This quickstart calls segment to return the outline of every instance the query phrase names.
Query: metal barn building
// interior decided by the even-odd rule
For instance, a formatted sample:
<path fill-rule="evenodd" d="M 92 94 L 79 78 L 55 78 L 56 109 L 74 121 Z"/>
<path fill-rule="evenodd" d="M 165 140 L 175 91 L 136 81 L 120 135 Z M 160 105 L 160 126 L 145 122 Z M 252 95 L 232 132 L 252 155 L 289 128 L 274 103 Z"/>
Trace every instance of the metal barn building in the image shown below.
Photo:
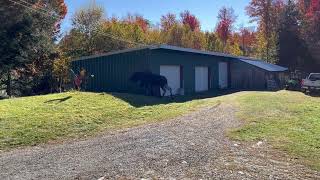
<path fill-rule="evenodd" d="M 237 57 L 220 53 L 210 52 L 164 45 L 158 46 L 150 46 L 141 48 L 124 50 L 95 56 L 83 57 L 72 62 L 73 71 L 78 72 L 82 67 L 86 70 L 88 74 L 93 75 L 86 83 L 86 90 L 98 92 L 122 92 L 141 93 L 144 91 L 138 85 L 131 82 L 129 80 L 133 73 L 138 72 L 147 72 L 146 71 L 165 76 L 168 80 L 168 84 L 173 90 L 173 94 L 192 94 L 198 92 L 210 91 L 214 90 L 231 88 L 238 89 L 267 89 L 267 76 L 273 74 L 276 79 L 287 70 L 286 68 L 242 57 Z"/>
<path fill-rule="evenodd" d="M 239 59 L 233 60 L 230 64 L 230 69 L 231 83 L 230 87 L 233 89 L 240 89 L 259 90 L 263 90 L 267 89 L 270 90 L 274 90 L 285 87 L 284 86 L 286 75 L 288 69 L 277 65 L 272 64 L 259 60 L 245 59 L 240 57 Z"/>

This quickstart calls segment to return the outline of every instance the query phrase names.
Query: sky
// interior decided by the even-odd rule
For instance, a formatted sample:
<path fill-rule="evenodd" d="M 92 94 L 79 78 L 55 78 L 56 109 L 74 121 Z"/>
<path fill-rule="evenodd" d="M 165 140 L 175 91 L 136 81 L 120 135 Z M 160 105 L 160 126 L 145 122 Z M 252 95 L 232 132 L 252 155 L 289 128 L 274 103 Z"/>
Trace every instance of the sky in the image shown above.
<path fill-rule="evenodd" d="M 217 22 L 217 17 L 219 9 L 224 6 L 233 8 L 237 17 L 237 21 L 235 25 L 236 28 L 242 26 L 250 27 L 256 25 L 253 23 L 249 23 L 250 19 L 246 13 L 245 8 L 249 3 L 250 0 L 95 0 L 97 5 L 103 6 L 107 17 L 116 16 L 121 18 L 125 16 L 129 13 L 134 14 L 140 14 L 145 18 L 149 20 L 154 24 L 159 23 L 161 16 L 167 14 L 168 12 L 177 14 L 177 17 L 183 10 L 189 10 L 193 14 L 200 20 L 201 25 L 201 29 L 205 31 L 213 31 Z M 81 8 L 88 6 L 91 0 L 64 0 L 67 4 L 68 8 L 68 13 L 63 21 L 62 26 L 62 32 L 68 32 L 71 28 L 71 19 L 74 13 Z"/>

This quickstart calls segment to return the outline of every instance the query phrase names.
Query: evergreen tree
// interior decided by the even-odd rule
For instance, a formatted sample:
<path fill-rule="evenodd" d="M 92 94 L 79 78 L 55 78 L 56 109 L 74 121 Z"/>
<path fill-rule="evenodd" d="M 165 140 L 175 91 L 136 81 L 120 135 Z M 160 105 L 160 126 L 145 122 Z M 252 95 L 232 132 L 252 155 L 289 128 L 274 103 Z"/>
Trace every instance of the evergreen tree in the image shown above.
<path fill-rule="evenodd" d="M 295 3 L 291 0 L 289 0 L 281 16 L 281 25 L 279 31 L 279 44 L 278 46 L 279 64 L 288 67 L 292 70 L 298 69 L 303 70 L 311 66 L 310 58 L 308 55 L 306 44 L 303 39 L 300 38 L 300 27 L 299 23 L 300 17 L 299 11 Z"/>
<path fill-rule="evenodd" d="M 7 0 L 0 1 L 0 20 L 3 24 L 0 28 L 0 35 L 2 43 L 0 45 L 0 74 L 5 74 L 5 77 L 0 77 L 0 84 L 5 84 L 7 94 L 10 96 L 17 93 L 20 94 L 34 91 L 35 87 L 39 86 L 39 81 L 45 73 L 50 73 L 55 52 L 54 43 L 58 35 L 60 27 L 60 23 L 66 13 L 66 7 L 63 0 L 57 0 L 48 2 L 36 1 L 29 1 L 28 4 L 32 4 L 33 11 L 20 5 Z M 48 11 L 47 12 L 41 11 L 45 6 Z M 46 13 L 50 11 L 52 14 Z"/>

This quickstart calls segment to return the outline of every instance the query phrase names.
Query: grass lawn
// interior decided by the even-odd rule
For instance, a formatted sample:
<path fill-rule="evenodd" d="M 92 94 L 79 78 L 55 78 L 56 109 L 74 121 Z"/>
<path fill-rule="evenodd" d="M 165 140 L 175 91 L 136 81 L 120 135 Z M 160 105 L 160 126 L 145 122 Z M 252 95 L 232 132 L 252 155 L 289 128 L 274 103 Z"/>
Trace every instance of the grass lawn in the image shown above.
<path fill-rule="evenodd" d="M 193 110 L 203 105 L 214 105 L 218 101 L 200 100 L 186 101 L 189 99 L 175 98 L 176 104 L 169 99 L 162 99 L 137 95 L 121 94 L 90 93 L 78 92 L 70 92 L 66 93 L 2 100 L 0 102 L 0 149 L 5 150 L 20 146 L 35 145 L 53 140 L 62 140 L 60 139 L 83 137 L 97 133 L 107 129 L 117 129 L 126 128 L 148 123 L 165 120 Z"/>
<path fill-rule="evenodd" d="M 246 92 L 236 97 L 238 106 L 240 109 L 238 116 L 246 122 L 245 125 L 241 128 L 231 132 L 231 136 L 239 140 L 253 141 L 266 140 L 274 146 L 274 147 L 285 151 L 294 157 L 299 158 L 307 164 L 316 169 L 320 170 L 320 98 L 307 96 L 299 92 L 279 91 L 281 92 Z"/>
<path fill-rule="evenodd" d="M 320 98 L 307 96 L 298 92 L 280 91 L 278 92 L 243 92 L 230 95 L 213 98 L 200 99 L 190 100 L 195 97 L 179 97 L 173 102 L 168 99 L 161 99 L 136 95 L 74 92 L 12 99 L 4 100 L 0 100 L 0 149 L 8 150 L 17 147 L 35 145 L 53 140 L 59 140 L 89 136 L 104 131 L 115 129 L 127 128 L 143 124 L 166 120 L 178 116 L 196 109 L 202 106 L 215 105 L 221 102 L 233 103 L 239 110 L 237 116 L 245 122 L 243 126 L 230 132 L 230 136 L 238 140 L 251 141 L 266 140 L 276 148 L 280 149 L 301 160 L 312 167 L 320 170 Z"/>

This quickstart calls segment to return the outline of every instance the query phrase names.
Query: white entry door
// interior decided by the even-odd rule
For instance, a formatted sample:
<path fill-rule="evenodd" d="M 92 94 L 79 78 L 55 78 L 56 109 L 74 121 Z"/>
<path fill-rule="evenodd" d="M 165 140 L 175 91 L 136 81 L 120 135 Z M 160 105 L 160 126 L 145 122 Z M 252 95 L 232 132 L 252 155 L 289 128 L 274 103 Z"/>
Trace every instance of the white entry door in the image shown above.
<path fill-rule="evenodd" d="M 180 88 L 180 66 L 162 65 L 160 67 L 160 75 L 164 76 L 166 77 L 168 81 L 168 85 L 172 90 L 172 94 L 174 95 L 178 93 Z M 169 96 L 170 94 L 171 93 L 167 91 L 165 95 L 165 96 Z M 161 94 L 164 92 L 160 89 Z"/>
<path fill-rule="evenodd" d="M 208 89 L 208 77 L 209 79 L 208 72 L 208 67 L 204 67 L 200 66 L 199 67 L 195 67 L 195 91 L 198 92 L 207 91 Z"/>
<path fill-rule="evenodd" d="M 228 86 L 228 64 L 224 62 L 220 62 L 219 65 L 219 88 L 222 89 L 226 89 Z"/>

